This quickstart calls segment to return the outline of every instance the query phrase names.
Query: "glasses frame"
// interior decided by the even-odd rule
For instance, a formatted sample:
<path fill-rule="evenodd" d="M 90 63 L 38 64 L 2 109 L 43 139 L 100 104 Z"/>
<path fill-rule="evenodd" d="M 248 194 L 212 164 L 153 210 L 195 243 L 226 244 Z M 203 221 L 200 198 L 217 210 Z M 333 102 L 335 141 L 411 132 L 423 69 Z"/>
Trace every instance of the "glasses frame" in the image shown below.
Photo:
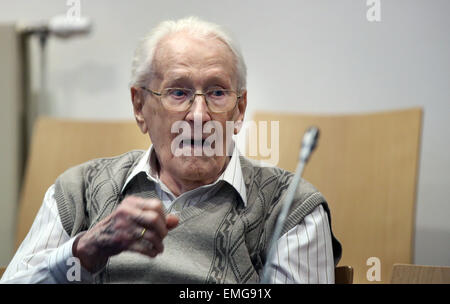
<path fill-rule="evenodd" d="M 176 110 L 168 109 L 162 101 L 162 92 L 157 92 L 150 89 L 146 87 L 143 86 L 140 88 L 146 91 L 159 97 L 160 102 L 166 110 L 177 112 L 181 112 L 188 111 L 191 107 L 197 95 L 198 96 L 204 96 L 206 104 L 209 110 L 214 113 L 223 113 L 228 112 L 235 109 L 235 108 L 242 97 L 242 95 L 238 95 L 237 91 L 232 90 L 222 89 L 222 91 L 228 92 L 232 92 L 237 95 L 234 106 L 229 110 L 221 111 L 215 111 L 210 107 L 209 102 L 206 95 L 207 92 L 202 92 L 200 93 L 194 92 L 192 96 L 189 101 L 189 105 L 183 110 L 178 111 Z M 167 88 L 163 90 L 167 90 L 172 89 L 189 90 L 192 91 L 192 90 L 184 88 Z"/>

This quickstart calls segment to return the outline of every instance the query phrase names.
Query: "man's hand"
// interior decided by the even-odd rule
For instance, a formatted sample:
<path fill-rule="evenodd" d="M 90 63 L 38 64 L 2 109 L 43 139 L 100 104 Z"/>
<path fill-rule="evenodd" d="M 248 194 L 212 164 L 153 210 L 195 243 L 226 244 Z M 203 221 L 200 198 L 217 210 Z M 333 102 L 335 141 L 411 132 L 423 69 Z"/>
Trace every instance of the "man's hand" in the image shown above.
<path fill-rule="evenodd" d="M 118 208 L 75 241 L 73 247 L 73 252 L 74 256 L 80 259 L 82 266 L 91 272 L 97 271 L 106 264 L 109 257 L 120 253 L 120 252 L 128 250 L 141 253 L 150 257 L 154 257 L 158 254 L 163 252 L 163 239 L 167 234 L 169 230 L 177 226 L 179 220 L 177 216 L 170 214 L 165 217 L 161 201 L 157 199 L 145 199 L 137 197 L 127 196 L 120 204 Z"/>

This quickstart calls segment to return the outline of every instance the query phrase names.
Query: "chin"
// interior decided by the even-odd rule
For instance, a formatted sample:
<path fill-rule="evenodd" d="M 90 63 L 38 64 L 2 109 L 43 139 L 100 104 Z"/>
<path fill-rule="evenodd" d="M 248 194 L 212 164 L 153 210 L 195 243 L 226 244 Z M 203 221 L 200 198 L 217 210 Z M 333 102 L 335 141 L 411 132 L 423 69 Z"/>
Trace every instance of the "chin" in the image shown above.
<path fill-rule="evenodd" d="M 181 176 L 185 179 L 193 181 L 200 181 L 209 179 L 214 178 L 220 173 L 222 168 L 220 165 L 221 162 L 219 160 L 212 157 L 207 157 L 203 156 L 201 157 L 190 156 L 186 157 L 181 157 L 178 162 L 179 167 L 177 168 Z"/>

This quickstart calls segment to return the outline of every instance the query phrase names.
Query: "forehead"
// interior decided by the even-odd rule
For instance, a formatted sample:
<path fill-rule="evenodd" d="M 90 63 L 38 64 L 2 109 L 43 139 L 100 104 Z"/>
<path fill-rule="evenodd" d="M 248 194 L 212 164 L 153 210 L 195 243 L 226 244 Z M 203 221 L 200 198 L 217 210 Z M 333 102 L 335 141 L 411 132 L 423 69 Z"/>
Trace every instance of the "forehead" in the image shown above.
<path fill-rule="evenodd" d="M 214 37 L 196 37 L 190 34 L 181 32 L 169 36 L 160 41 L 154 55 L 154 70 L 161 79 L 186 77 L 190 78 L 194 78 L 198 76 L 223 77 L 235 78 L 235 62 L 233 53 L 227 45 L 222 41 Z"/>

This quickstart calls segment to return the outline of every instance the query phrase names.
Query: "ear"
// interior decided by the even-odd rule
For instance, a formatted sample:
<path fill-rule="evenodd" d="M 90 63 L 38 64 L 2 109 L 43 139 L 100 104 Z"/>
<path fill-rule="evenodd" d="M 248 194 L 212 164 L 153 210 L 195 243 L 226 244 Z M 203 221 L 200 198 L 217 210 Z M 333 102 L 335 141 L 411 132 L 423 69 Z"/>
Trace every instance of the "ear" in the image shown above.
<path fill-rule="evenodd" d="M 246 90 L 242 92 L 241 97 L 238 101 L 237 108 L 237 116 L 235 120 L 235 124 L 234 133 L 235 135 L 238 134 L 242 127 L 243 122 L 245 114 L 247 103 L 247 92 Z"/>
<path fill-rule="evenodd" d="M 131 87 L 130 91 L 131 93 L 131 97 L 133 106 L 133 110 L 136 121 L 142 133 L 146 134 L 148 131 L 148 127 L 146 124 L 143 113 L 143 109 L 145 100 L 143 95 L 141 91 L 134 87 Z"/>

